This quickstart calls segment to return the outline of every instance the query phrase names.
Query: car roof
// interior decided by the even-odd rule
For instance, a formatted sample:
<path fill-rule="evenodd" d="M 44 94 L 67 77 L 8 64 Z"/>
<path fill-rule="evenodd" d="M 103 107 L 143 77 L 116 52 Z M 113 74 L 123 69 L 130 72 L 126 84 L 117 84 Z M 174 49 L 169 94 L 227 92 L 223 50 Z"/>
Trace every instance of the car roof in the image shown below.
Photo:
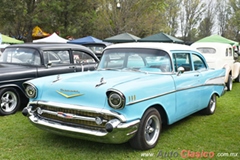
<path fill-rule="evenodd" d="M 6 48 L 31 48 L 36 49 L 40 51 L 47 50 L 56 50 L 67 49 L 69 48 L 75 50 L 80 50 L 88 53 L 92 55 L 99 61 L 99 59 L 94 52 L 90 49 L 88 47 L 77 44 L 61 43 L 25 43 L 21 44 L 15 44 L 7 46 Z"/>
<path fill-rule="evenodd" d="M 16 48 L 20 47 L 31 48 L 36 48 L 40 50 L 47 49 L 61 49 L 68 48 L 77 49 L 81 49 L 93 52 L 90 49 L 84 46 L 76 44 L 62 43 L 24 43 L 22 44 L 16 44 L 7 46 L 6 48 Z"/>
<path fill-rule="evenodd" d="M 217 42 L 196 42 L 194 43 L 190 46 L 195 47 L 210 47 L 215 48 L 213 47 L 217 48 L 215 47 L 222 47 L 220 48 L 227 47 L 232 47 L 230 44 Z"/>
<path fill-rule="evenodd" d="M 133 42 L 129 43 L 120 43 L 111 45 L 105 48 L 105 49 L 118 48 L 144 48 L 159 49 L 164 50 L 169 52 L 173 50 L 192 50 L 198 52 L 200 52 L 195 49 L 196 48 L 186 45 L 182 44 L 170 43 L 154 42 Z"/>

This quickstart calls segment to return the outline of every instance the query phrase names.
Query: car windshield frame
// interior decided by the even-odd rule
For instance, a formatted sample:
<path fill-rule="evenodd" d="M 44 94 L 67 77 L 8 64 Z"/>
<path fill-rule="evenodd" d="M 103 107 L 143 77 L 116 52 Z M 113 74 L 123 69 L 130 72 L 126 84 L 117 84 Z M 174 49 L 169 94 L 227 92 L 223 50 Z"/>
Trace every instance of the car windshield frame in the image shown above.
<path fill-rule="evenodd" d="M 153 72 L 172 72 L 172 63 L 170 55 L 165 51 L 159 49 L 141 48 L 111 48 L 105 50 L 98 66 L 97 70 L 128 70 L 132 69 L 136 71 L 138 70 L 142 71 Z"/>

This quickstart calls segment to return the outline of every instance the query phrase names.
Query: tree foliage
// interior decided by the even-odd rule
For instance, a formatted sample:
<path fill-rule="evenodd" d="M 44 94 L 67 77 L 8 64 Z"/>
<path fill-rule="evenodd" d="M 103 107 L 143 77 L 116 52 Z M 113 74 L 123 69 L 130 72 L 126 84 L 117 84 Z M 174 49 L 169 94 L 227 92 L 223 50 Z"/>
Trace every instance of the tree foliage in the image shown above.
<path fill-rule="evenodd" d="M 210 1 L 206 6 L 206 10 L 205 15 L 198 28 L 198 37 L 196 38 L 203 38 L 207 36 L 210 36 L 213 32 L 215 28 L 213 28 L 215 21 L 214 22 L 215 16 L 215 11 L 216 13 L 215 6 L 215 5 L 213 1 Z"/>
<path fill-rule="evenodd" d="M 82 37 L 90 35 L 102 39 L 125 32 L 128 32 L 139 37 L 145 37 L 160 32 L 164 32 L 170 35 L 175 36 L 181 34 L 181 38 L 186 42 L 191 42 L 212 34 L 217 33 L 228 38 L 239 41 L 240 37 L 239 33 L 240 29 L 240 0 L 216 0 L 216 4 L 212 1 L 192 0 L 93 0 L 10 0 L 0 0 L 0 7 L 1 11 L 0 16 L 0 32 L 19 39 L 22 39 L 26 42 L 32 42 L 32 31 L 35 26 L 39 26 L 44 31 L 50 33 L 56 32 L 63 37 L 72 36 L 76 38 Z"/>
<path fill-rule="evenodd" d="M 193 29 L 197 26 L 197 24 L 201 21 L 203 14 L 204 13 L 206 4 L 200 0 L 183 0 L 182 3 L 182 11 L 180 17 L 181 28 L 181 32 L 183 36 L 184 41 L 188 41 L 186 40 L 192 41 L 192 37 L 195 36 L 191 34 Z"/>

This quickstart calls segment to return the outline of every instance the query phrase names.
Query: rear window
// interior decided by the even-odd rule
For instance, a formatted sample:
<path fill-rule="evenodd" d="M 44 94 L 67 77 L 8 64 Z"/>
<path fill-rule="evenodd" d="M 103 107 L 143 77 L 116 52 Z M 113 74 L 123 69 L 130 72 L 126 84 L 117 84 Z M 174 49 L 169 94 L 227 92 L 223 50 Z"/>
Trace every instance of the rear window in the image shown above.
<path fill-rule="evenodd" d="M 217 51 L 213 48 L 207 47 L 200 47 L 196 49 L 198 50 L 202 53 L 207 54 L 215 54 L 216 52 Z"/>
<path fill-rule="evenodd" d="M 8 63 L 12 63 L 36 65 L 40 65 L 40 57 L 38 52 L 36 51 L 38 50 L 27 48 L 6 48 L 0 57 L 0 62 Z"/>

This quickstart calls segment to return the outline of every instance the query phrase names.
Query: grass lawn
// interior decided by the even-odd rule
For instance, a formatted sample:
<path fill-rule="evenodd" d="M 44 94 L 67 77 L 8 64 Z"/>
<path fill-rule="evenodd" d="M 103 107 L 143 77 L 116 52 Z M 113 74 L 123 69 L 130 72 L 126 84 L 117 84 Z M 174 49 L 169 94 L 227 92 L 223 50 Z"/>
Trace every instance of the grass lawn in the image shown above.
<path fill-rule="evenodd" d="M 227 160 L 230 159 L 240 159 L 240 102 L 239 98 L 240 94 L 240 83 L 234 83 L 232 91 L 228 92 L 222 97 L 218 99 L 217 109 L 214 115 L 210 116 L 204 116 L 199 114 L 195 114 L 170 126 L 165 127 L 155 148 L 147 151 L 140 151 L 132 149 L 127 143 L 118 145 L 106 144 L 92 142 L 55 135 L 39 129 L 33 126 L 29 123 L 28 119 L 19 112 L 13 115 L 9 116 L 0 117 L 0 159 L 3 160 L 93 160 L 97 159 L 102 160 L 111 159 L 115 160 L 130 159 L 136 160 L 147 159 L 210 159 L 208 158 L 191 158 L 190 156 L 196 153 L 195 157 L 201 153 L 207 153 L 208 156 L 214 154 L 213 159 Z"/>

